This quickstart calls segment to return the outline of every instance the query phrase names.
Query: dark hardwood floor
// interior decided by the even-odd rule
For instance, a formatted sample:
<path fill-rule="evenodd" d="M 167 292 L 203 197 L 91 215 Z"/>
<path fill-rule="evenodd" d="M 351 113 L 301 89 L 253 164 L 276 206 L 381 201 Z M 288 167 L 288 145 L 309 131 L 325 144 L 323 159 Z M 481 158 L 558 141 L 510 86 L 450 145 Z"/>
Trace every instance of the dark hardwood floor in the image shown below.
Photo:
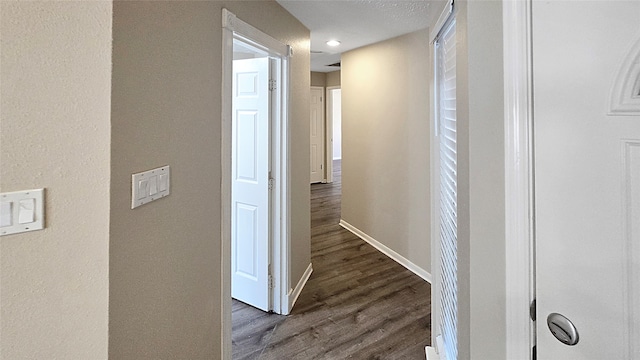
<path fill-rule="evenodd" d="M 311 239 L 313 272 L 289 316 L 265 313 L 238 301 L 233 300 L 233 359 L 287 360 L 292 359 L 425 359 L 424 347 L 430 343 L 431 308 L 430 303 L 430 285 L 339 225 L 340 215 L 341 180 L 340 161 L 335 161 L 334 166 L 334 184 L 311 184 Z"/>

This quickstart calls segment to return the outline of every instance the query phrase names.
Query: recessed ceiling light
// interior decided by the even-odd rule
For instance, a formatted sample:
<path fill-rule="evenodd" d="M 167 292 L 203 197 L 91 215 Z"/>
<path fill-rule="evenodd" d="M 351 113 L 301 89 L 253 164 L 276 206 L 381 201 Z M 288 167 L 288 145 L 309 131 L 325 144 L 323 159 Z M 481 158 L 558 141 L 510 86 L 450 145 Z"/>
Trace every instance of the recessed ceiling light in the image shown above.
<path fill-rule="evenodd" d="M 340 41 L 334 40 L 330 40 L 325 43 L 329 46 L 330 46 L 334 47 L 340 45 L 341 43 Z"/>

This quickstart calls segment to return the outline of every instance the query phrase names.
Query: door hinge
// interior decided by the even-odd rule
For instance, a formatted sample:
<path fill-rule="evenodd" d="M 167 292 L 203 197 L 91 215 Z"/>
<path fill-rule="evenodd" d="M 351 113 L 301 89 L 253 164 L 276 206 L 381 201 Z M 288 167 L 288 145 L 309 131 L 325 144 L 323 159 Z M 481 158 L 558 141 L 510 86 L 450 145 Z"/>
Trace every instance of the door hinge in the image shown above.
<path fill-rule="evenodd" d="M 323 164 L 320 165 L 322 171 L 323 168 Z"/>
<path fill-rule="evenodd" d="M 274 79 L 270 79 L 269 82 L 269 91 L 273 91 L 276 90 L 277 86 L 276 88 L 276 80 Z"/>
<path fill-rule="evenodd" d="M 270 263 L 268 266 L 268 285 L 269 289 L 274 289 L 274 279 L 272 273 L 272 266 Z"/>
<path fill-rule="evenodd" d="M 537 309 L 536 299 L 535 298 L 531 301 L 529 311 L 530 319 L 535 322 L 536 321 L 536 317 Z M 532 351 L 531 356 L 531 360 L 537 360 L 537 350 L 536 345 L 533 345 L 532 349 L 530 350 Z"/>
<path fill-rule="evenodd" d="M 275 180 L 272 176 L 272 175 L 271 171 L 269 171 L 268 176 L 268 188 L 269 190 L 273 190 L 274 186 Z"/>
<path fill-rule="evenodd" d="M 529 312 L 530 318 L 532 321 L 536 321 L 536 299 L 534 298 L 530 305 Z"/>

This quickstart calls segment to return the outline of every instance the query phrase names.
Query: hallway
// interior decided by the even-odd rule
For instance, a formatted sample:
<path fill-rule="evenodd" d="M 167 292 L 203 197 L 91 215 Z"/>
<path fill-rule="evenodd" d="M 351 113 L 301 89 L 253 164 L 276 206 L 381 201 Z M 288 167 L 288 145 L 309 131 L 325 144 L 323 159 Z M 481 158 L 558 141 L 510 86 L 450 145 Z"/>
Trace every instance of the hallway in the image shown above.
<path fill-rule="evenodd" d="M 431 308 L 430 303 L 430 285 L 359 238 L 338 225 L 340 218 L 341 174 L 340 161 L 334 161 L 334 184 L 311 184 L 311 237 L 313 273 L 289 316 L 267 314 L 237 301 L 233 300 L 233 359 L 424 359 L 424 346 L 430 343 Z"/>

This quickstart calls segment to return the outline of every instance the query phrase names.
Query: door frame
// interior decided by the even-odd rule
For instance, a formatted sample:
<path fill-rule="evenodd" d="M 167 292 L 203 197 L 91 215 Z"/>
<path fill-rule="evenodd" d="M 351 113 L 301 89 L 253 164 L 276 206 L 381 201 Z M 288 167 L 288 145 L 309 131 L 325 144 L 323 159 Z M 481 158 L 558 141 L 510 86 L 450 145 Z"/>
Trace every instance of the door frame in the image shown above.
<path fill-rule="evenodd" d="M 506 359 L 532 359 L 532 348 L 536 343 L 536 325 L 529 317 L 530 305 L 535 298 L 535 215 L 534 150 L 533 114 L 532 51 L 532 0 L 503 1 L 503 36 L 505 136 L 505 217 L 506 293 Z"/>
<path fill-rule="evenodd" d="M 272 57 L 280 58 L 280 65 L 278 69 L 276 89 L 278 99 L 276 105 L 270 110 L 273 115 L 272 120 L 272 176 L 275 180 L 271 196 L 272 201 L 270 222 L 272 240 L 270 244 L 273 285 L 271 304 L 274 312 L 286 315 L 290 310 L 288 291 L 289 287 L 290 245 L 290 223 L 288 213 L 291 206 L 291 202 L 288 173 L 289 169 L 288 124 L 289 59 L 292 54 L 291 47 L 282 43 L 242 20 L 226 9 L 222 9 L 222 82 L 221 135 L 222 172 L 221 181 L 221 266 L 220 273 L 221 295 L 221 359 L 231 359 L 232 350 L 231 337 L 232 326 L 231 307 L 231 228 L 232 120 L 232 89 L 233 39 L 239 39 L 265 51 Z"/>
<path fill-rule="evenodd" d="M 341 86 L 330 86 L 325 88 L 326 108 L 325 112 L 326 126 L 326 137 L 325 135 L 326 143 L 326 163 L 325 167 L 326 171 L 326 183 L 333 183 L 333 131 L 334 128 L 333 109 L 334 104 L 333 103 L 332 91 L 336 90 L 341 89 Z"/>
<path fill-rule="evenodd" d="M 327 152 L 327 147 L 326 143 L 327 139 L 326 116 L 326 94 L 325 87 L 321 86 L 310 86 L 310 90 L 321 90 L 322 93 L 321 98 L 321 103 L 323 98 L 325 98 L 324 104 L 321 104 L 321 112 L 320 116 L 322 124 L 322 138 L 320 143 L 322 146 L 320 153 L 322 154 L 323 158 L 321 162 L 323 168 L 322 171 L 322 178 L 321 183 L 327 183 L 327 173 L 327 160 L 328 156 L 326 150 Z"/>

